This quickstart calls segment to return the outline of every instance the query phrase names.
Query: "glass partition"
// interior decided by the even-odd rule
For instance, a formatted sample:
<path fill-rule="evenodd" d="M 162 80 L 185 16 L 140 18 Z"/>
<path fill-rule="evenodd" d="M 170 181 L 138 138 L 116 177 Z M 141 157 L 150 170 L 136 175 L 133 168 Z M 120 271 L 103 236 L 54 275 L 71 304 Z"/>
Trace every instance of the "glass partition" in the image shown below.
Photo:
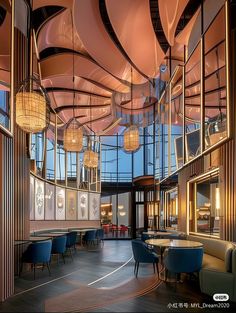
<path fill-rule="evenodd" d="M 172 173 L 183 166 L 184 162 L 183 155 L 183 67 L 178 67 L 170 83 L 171 104 L 170 111 L 171 119 L 170 124 L 171 130 L 170 128 L 171 134 L 171 153 L 170 151 L 171 173 Z"/>
<path fill-rule="evenodd" d="M 159 131 L 160 137 L 160 143 L 162 147 L 161 150 L 161 155 L 159 160 L 161 163 L 160 162 L 160 167 L 161 171 L 160 176 L 162 179 L 168 176 L 169 174 L 169 151 L 170 153 L 169 144 L 169 127 L 170 117 L 169 110 L 170 106 L 169 101 L 169 88 L 167 88 L 162 96 L 160 100 L 159 107 L 159 112 L 158 110 L 160 121 L 160 133 Z"/>
<path fill-rule="evenodd" d="M 178 223 L 178 187 L 174 188 L 165 192 L 165 210 L 164 214 L 165 218 L 165 223 L 164 223 L 166 227 L 169 227 L 177 229 Z"/>
<path fill-rule="evenodd" d="M 58 139 L 57 141 L 57 145 L 56 164 L 56 175 L 57 183 L 61 185 L 65 185 L 66 183 L 66 168 L 65 170 L 66 162 L 66 154 L 64 149 L 62 140 Z M 58 137 L 61 138 L 62 134 L 58 130 Z"/>
<path fill-rule="evenodd" d="M 12 71 L 11 57 L 12 51 L 12 8 L 9 1 L 1 1 L 0 4 L 0 57 L 0 129 L 8 134 L 12 134 L 12 103 L 11 94 L 13 91 L 13 85 L 11 81 Z"/>
<path fill-rule="evenodd" d="M 67 155 L 67 186 L 77 188 L 77 154 L 74 152 L 68 152 Z"/>
<path fill-rule="evenodd" d="M 44 159 L 45 153 L 44 155 L 45 143 L 45 132 L 41 133 L 32 134 L 31 139 L 31 159 L 34 159 L 36 164 L 36 172 L 35 174 L 41 177 L 43 177 Z"/>
<path fill-rule="evenodd" d="M 186 162 L 190 161 L 196 157 L 201 153 L 201 145 L 200 141 L 201 135 L 200 136 L 201 114 L 201 47 L 200 42 L 192 54 L 189 58 L 185 66 L 185 129 L 185 134 Z"/>
<path fill-rule="evenodd" d="M 113 195 L 107 196 L 101 198 L 101 221 L 102 227 L 104 231 L 104 238 L 130 238 L 131 212 L 131 194 L 128 192 L 124 193 L 114 193 Z"/>
<path fill-rule="evenodd" d="M 206 176 L 200 178 L 196 178 L 193 182 L 190 182 L 189 191 L 189 232 L 199 233 L 208 235 L 219 236 L 220 232 L 220 211 L 221 207 L 220 198 L 220 193 L 219 174 L 220 173 L 216 172 L 211 174 L 206 174 Z"/>
<path fill-rule="evenodd" d="M 50 181 L 54 181 L 55 179 L 55 137 L 55 126 L 51 125 L 49 125 L 49 127 L 46 134 L 47 134 L 46 145 L 46 179 Z"/>
<path fill-rule="evenodd" d="M 226 45 L 225 38 L 226 40 L 225 17 L 225 8 L 223 8 L 217 16 L 204 35 L 204 100 L 205 142 L 205 149 L 206 149 L 217 143 L 227 137 L 227 114 L 226 77 Z"/>

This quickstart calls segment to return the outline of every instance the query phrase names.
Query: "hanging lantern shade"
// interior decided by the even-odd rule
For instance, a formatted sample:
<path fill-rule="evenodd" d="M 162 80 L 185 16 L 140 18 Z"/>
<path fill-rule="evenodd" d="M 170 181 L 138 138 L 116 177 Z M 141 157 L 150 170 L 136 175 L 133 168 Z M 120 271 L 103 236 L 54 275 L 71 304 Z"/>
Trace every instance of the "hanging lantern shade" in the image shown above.
<path fill-rule="evenodd" d="M 85 167 L 90 168 L 97 168 L 98 166 L 98 153 L 93 151 L 90 149 L 89 149 L 84 152 L 84 160 L 83 162 Z"/>
<path fill-rule="evenodd" d="M 82 150 L 83 146 L 83 131 L 81 126 L 77 120 L 76 118 L 73 118 L 68 124 L 65 130 L 64 131 L 64 148 L 66 151 L 73 152 L 79 152 Z"/>
<path fill-rule="evenodd" d="M 127 152 L 133 152 L 139 149 L 139 130 L 137 126 L 136 125 L 132 125 L 125 131 L 124 136 L 124 150 Z"/>
<path fill-rule="evenodd" d="M 16 95 L 16 122 L 19 127 L 23 130 L 28 133 L 36 133 L 40 132 L 44 130 L 48 127 L 49 123 L 50 115 L 50 110 L 49 106 L 50 102 L 47 94 L 45 89 L 41 85 L 39 81 L 36 77 L 33 76 L 28 78 L 23 82 L 18 91 Z"/>

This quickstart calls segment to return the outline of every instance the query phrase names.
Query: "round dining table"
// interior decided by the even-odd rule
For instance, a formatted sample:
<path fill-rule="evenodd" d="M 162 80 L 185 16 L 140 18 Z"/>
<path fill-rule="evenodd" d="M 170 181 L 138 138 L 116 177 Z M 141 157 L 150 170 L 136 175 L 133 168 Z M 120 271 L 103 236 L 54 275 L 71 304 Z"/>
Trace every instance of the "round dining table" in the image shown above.
<path fill-rule="evenodd" d="M 202 243 L 195 241 L 186 240 L 174 239 L 149 239 L 144 242 L 147 243 L 149 245 L 157 247 L 160 247 L 160 249 L 161 263 L 163 260 L 163 253 L 166 247 L 167 248 L 195 248 L 202 247 L 203 245 Z"/>
<path fill-rule="evenodd" d="M 149 239 L 145 241 L 149 245 L 161 247 L 168 248 L 172 247 L 173 248 L 194 248 L 201 247 L 204 245 L 200 242 L 187 240 L 173 239 Z"/>
<path fill-rule="evenodd" d="M 149 236 L 164 238 L 166 236 L 172 235 L 172 233 L 170 232 L 152 231 L 147 231 L 142 233 Z"/>

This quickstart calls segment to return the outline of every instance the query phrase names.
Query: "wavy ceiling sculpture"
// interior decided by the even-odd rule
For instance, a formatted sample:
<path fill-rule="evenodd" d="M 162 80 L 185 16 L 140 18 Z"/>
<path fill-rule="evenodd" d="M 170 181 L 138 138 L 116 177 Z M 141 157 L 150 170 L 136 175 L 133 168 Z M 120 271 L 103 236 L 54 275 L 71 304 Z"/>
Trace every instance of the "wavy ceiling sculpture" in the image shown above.
<path fill-rule="evenodd" d="M 144 114 L 152 109 L 152 104 L 158 101 L 154 83 L 154 79 L 159 79 L 161 64 L 168 64 L 169 50 L 164 54 L 161 44 L 159 33 L 165 34 L 175 60 L 174 66 L 180 64 L 183 60 L 183 50 L 188 41 L 198 13 L 194 11 L 192 18 L 179 34 L 175 36 L 177 25 L 189 1 L 185 0 L 158 0 L 159 17 L 153 13 L 149 0 L 33 0 L 33 7 L 37 12 L 36 18 L 40 16 L 41 23 L 37 21 L 37 46 L 40 58 L 39 62 L 43 86 L 48 90 L 52 105 L 65 124 L 73 115 L 73 104 L 78 121 L 86 126 L 92 122 L 92 130 L 102 134 L 104 130 L 111 134 L 123 129 L 122 122 L 113 114 L 116 110 L 129 114 Z M 133 89 L 133 101 L 131 101 L 131 82 Z M 161 74 L 168 79 L 169 73 L 167 68 L 166 74 Z M 74 70 L 73 67 L 73 54 L 74 56 Z M 55 9 L 61 6 L 61 10 Z M 157 23 L 158 17 L 161 23 Z M 131 79 L 131 67 L 133 74 Z M 73 74 L 75 78 L 73 83 Z"/>
<path fill-rule="evenodd" d="M 158 0 L 158 3 L 161 21 L 164 32 L 167 39 L 171 47 L 172 46 L 173 46 L 175 42 L 175 34 L 178 22 L 185 8 L 189 1 L 190 0 L 173 0 L 169 1 L 163 0 Z"/>
<path fill-rule="evenodd" d="M 40 31 L 37 40 L 39 53 L 45 49 L 53 47 L 57 47 L 69 49 L 73 50 L 73 41 L 74 43 L 74 47 L 75 51 L 80 52 L 83 54 L 87 54 L 86 50 L 83 45 L 79 37 L 78 33 L 73 31 L 72 26 L 72 15 L 70 9 L 66 9 L 58 14 L 53 18 L 43 25 Z M 74 38 L 72 38 L 73 32 L 74 34 Z"/>
<path fill-rule="evenodd" d="M 164 57 L 164 53 L 156 37 L 153 27 L 150 13 L 149 0 L 124 0 L 120 1 L 114 0 L 106 0 L 106 6 L 109 17 L 114 30 L 122 46 L 132 61 L 142 73 L 151 78 L 156 77 L 159 72 L 159 67 Z"/>

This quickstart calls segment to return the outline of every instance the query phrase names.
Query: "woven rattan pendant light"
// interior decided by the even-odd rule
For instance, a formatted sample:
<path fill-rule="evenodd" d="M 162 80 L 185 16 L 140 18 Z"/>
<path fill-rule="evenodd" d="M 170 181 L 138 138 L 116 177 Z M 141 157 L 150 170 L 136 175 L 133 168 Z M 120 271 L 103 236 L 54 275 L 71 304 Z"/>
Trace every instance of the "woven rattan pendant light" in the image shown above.
<path fill-rule="evenodd" d="M 16 94 L 16 122 L 19 127 L 24 131 L 28 133 L 36 133 L 40 132 L 44 130 L 48 127 L 50 118 L 50 101 L 46 91 L 41 85 L 39 79 L 35 76 L 31 76 L 24 80 Z"/>
<path fill-rule="evenodd" d="M 139 130 L 137 126 L 133 122 L 133 114 L 132 116 L 133 110 L 133 96 L 132 77 L 132 66 L 131 69 L 131 108 L 130 121 L 130 125 L 126 130 L 124 133 L 124 150 L 127 152 L 134 152 L 138 150 L 140 145 L 139 140 Z"/>
<path fill-rule="evenodd" d="M 64 131 L 64 149 L 69 152 L 79 152 L 82 150 L 83 146 L 83 128 L 75 117 L 75 109 L 74 111 L 75 103 L 75 80 L 74 67 L 75 69 L 74 60 L 74 27 L 72 15 L 72 11 L 71 13 L 72 31 L 73 56 L 72 61 L 73 62 L 72 66 L 73 70 L 73 117 L 66 125 L 66 127 Z"/>
<path fill-rule="evenodd" d="M 15 98 L 15 102 L 16 106 L 15 108 L 16 124 L 24 131 L 28 133 L 36 133 L 44 131 L 49 126 L 50 118 L 50 100 L 48 95 L 46 91 L 41 84 L 39 77 L 33 74 L 33 66 L 30 74 L 22 83 L 17 92 Z M 30 36 L 32 36 L 33 29 L 32 20 L 30 18 Z"/>

